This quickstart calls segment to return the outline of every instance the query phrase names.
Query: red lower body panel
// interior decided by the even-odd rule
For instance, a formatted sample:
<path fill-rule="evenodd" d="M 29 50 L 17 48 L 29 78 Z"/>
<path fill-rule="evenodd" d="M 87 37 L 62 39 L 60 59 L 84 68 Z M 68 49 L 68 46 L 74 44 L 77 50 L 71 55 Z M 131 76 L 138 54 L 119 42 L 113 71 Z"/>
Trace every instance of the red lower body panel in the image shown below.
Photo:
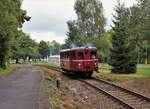
<path fill-rule="evenodd" d="M 94 71 L 95 69 L 95 72 L 98 68 L 98 61 L 90 60 L 87 61 L 83 60 L 85 61 L 81 60 L 75 60 L 73 61 L 61 61 L 60 65 L 61 63 L 61 68 L 68 71 L 79 72 L 87 72 Z"/>

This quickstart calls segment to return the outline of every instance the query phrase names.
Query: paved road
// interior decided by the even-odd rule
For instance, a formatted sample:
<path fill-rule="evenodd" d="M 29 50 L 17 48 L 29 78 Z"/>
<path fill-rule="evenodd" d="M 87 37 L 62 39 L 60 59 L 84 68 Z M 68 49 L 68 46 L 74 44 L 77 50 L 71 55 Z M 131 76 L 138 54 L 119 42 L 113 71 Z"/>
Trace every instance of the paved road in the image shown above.
<path fill-rule="evenodd" d="M 14 73 L 6 77 L 0 78 L 0 109 L 38 109 L 38 96 L 39 92 L 40 82 L 42 78 L 41 74 L 39 72 L 35 67 L 28 65 L 27 65 L 22 68 L 19 69 Z"/>

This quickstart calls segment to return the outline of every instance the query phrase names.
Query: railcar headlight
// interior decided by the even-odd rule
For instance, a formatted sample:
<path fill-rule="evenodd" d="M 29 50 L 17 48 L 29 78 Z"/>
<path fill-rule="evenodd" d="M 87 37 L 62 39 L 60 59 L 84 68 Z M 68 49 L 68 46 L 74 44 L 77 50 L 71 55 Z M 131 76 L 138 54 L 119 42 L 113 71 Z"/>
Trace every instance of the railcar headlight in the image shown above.
<path fill-rule="evenodd" d="M 97 63 L 95 63 L 95 66 L 97 66 Z"/>
<path fill-rule="evenodd" d="M 78 62 L 78 66 L 81 66 L 80 62 L 79 64 Z"/>

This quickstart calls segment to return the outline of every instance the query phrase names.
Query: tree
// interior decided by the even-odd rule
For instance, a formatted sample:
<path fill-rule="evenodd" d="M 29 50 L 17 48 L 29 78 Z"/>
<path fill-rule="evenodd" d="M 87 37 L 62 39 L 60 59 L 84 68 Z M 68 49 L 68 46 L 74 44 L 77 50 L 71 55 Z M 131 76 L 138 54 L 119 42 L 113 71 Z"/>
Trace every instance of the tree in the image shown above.
<path fill-rule="evenodd" d="M 150 27 L 150 1 L 148 0 L 139 0 L 138 4 L 133 6 L 133 7 L 130 8 L 130 16 L 131 16 L 130 20 L 130 24 L 129 29 L 130 27 L 130 33 L 129 31 L 131 38 L 132 36 L 132 41 L 134 41 L 136 45 L 136 47 L 137 53 L 136 53 L 138 56 L 139 63 L 143 63 L 143 61 L 146 65 L 150 60 L 150 53 L 149 55 L 150 49 L 150 31 L 149 33 Z"/>
<path fill-rule="evenodd" d="M 143 39 L 142 41 L 143 45 L 143 49 L 144 53 L 143 55 L 145 63 L 146 64 L 148 64 L 150 61 L 150 30 L 149 32 L 150 28 L 150 1 L 148 0 L 140 0 L 140 4 L 139 2 L 140 6 L 141 15 L 140 13 L 141 16 L 139 17 L 142 17 L 142 22 L 140 23 L 141 27 L 140 25 L 141 29 L 140 27 L 141 31 L 140 30 L 142 38 Z"/>
<path fill-rule="evenodd" d="M 145 64 L 149 63 L 147 62 L 150 61 L 150 30 L 149 32 L 150 28 L 150 1 L 148 0 L 140 0 L 138 5 L 137 8 L 139 5 L 139 13 L 138 17 L 140 20 L 139 24 L 135 27 L 138 28 L 138 32 L 137 30 L 138 35 L 140 38 L 139 42 L 140 44 L 139 46 L 141 53 L 142 51 L 141 56 L 141 57 L 145 58 L 143 59 Z"/>
<path fill-rule="evenodd" d="M 124 4 L 120 4 L 120 2 L 118 2 L 118 4 L 115 9 L 116 13 L 116 15 L 114 15 L 115 20 L 113 20 L 114 24 L 113 30 L 112 41 L 111 58 L 110 62 L 109 63 L 113 68 L 112 67 L 112 72 L 117 73 L 135 73 L 136 71 L 136 56 L 133 54 L 135 53 L 134 50 L 135 46 L 134 45 L 130 43 L 130 38 L 128 34 L 128 19 L 129 11 L 125 8 Z"/>
<path fill-rule="evenodd" d="M 44 58 L 48 56 L 49 56 L 49 48 L 50 50 L 48 43 L 44 41 L 40 41 L 39 45 L 38 46 L 38 50 L 42 58 Z"/>
<path fill-rule="evenodd" d="M 82 43 L 80 39 L 81 37 L 79 34 L 78 26 L 76 22 L 77 21 L 68 21 L 67 23 L 68 27 L 68 31 L 67 34 L 68 38 L 66 40 L 66 47 L 68 48 L 72 48 L 74 46 L 81 46 Z"/>
<path fill-rule="evenodd" d="M 53 41 L 49 43 L 50 53 L 52 55 L 58 55 L 61 48 L 61 44 L 57 42 L 54 40 Z"/>
<path fill-rule="evenodd" d="M 105 28 L 104 30 L 105 23 L 105 19 L 103 13 L 103 8 L 102 4 L 100 0 L 76 0 L 74 7 L 75 10 L 77 15 L 77 20 L 69 21 L 67 23 L 68 27 L 68 31 L 67 34 L 68 38 L 66 40 L 66 44 L 63 45 L 63 48 L 71 48 L 77 46 L 95 46 L 98 48 L 100 56 L 104 58 L 108 56 L 104 55 L 108 53 L 105 52 L 107 48 L 108 51 L 110 46 L 111 46 L 110 41 L 106 41 L 107 39 L 107 37 L 105 37 Z M 108 43 L 108 46 L 103 46 L 106 45 L 107 45 Z M 105 44 L 103 43 L 106 42 Z M 102 52 L 103 49 L 103 54 Z"/>
<path fill-rule="evenodd" d="M 105 23 L 105 19 L 103 14 L 103 10 L 102 3 L 98 0 L 76 0 L 76 2 L 74 6 L 74 8 L 76 12 L 77 16 L 77 20 L 67 22 L 69 31 L 68 32 L 67 34 L 68 38 L 66 41 L 66 46 L 71 47 L 71 45 L 82 46 L 83 46 L 91 42 L 91 39 L 95 39 L 99 38 L 104 35 L 105 31 L 104 29 Z"/>
<path fill-rule="evenodd" d="M 22 23 L 23 24 L 25 20 L 29 20 L 31 18 L 27 16 L 26 15 L 25 10 L 24 12 L 21 8 L 21 1 L 19 0 L 1 0 L 0 3 L 0 14 L 1 12 L 0 17 L 0 67 L 5 68 L 7 67 L 7 62 L 9 59 L 10 53 L 10 49 L 13 43 L 14 36 L 17 34 L 18 30 L 18 28 L 22 27 Z"/>
<path fill-rule="evenodd" d="M 16 63 L 20 62 L 19 61 L 19 59 L 24 59 L 24 62 L 28 57 L 29 61 L 31 59 L 37 58 L 39 57 L 38 48 L 38 44 L 33 40 L 32 40 L 30 36 L 26 34 L 21 31 L 19 31 L 15 38 L 16 38 L 15 44 L 12 46 L 11 51 L 12 55 L 11 57 L 16 60 Z"/>
<path fill-rule="evenodd" d="M 80 35 L 79 33 L 79 35 L 83 37 L 87 37 L 83 40 L 85 40 L 90 37 L 94 37 L 99 38 L 97 37 L 103 36 L 104 32 L 105 32 L 104 28 L 105 24 L 105 19 L 103 14 L 103 10 L 102 3 L 101 4 L 100 0 L 76 0 L 75 7 L 74 5 L 77 16 L 77 22 Z"/>
<path fill-rule="evenodd" d="M 110 56 L 110 48 L 112 48 L 112 42 L 111 44 L 112 36 L 113 32 L 111 31 L 109 31 L 105 33 L 104 36 L 103 36 L 99 39 L 92 40 L 96 42 L 94 42 L 96 47 L 97 47 L 99 51 L 98 52 L 100 59 L 101 64 L 102 62 L 107 63 L 108 63 Z"/>

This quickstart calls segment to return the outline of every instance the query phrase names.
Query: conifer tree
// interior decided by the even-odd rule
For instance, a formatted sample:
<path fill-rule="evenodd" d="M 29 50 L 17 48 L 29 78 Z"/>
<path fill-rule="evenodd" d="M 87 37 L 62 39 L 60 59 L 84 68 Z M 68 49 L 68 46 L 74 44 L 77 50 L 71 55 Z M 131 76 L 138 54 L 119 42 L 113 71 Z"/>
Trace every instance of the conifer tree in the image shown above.
<path fill-rule="evenodd" d="M 112 41 L 111 58 L 111 60 L 109 64 L 113 67 L 112 70 L 112 72 L 117 73 L 135 73 L 136 71 L 136 57 L 134 57 L 134 46 L 130 43 L 129 38 L 130 40 L 128 33 L 128 11 L 125 7 L 124 4 L 120 4 L 120 2 L 118 2 L 118 4 L 115 9 L 116 13 L 116 15 L 114 15 L 115 20 L 113 20 L 114 23 Z"/>

